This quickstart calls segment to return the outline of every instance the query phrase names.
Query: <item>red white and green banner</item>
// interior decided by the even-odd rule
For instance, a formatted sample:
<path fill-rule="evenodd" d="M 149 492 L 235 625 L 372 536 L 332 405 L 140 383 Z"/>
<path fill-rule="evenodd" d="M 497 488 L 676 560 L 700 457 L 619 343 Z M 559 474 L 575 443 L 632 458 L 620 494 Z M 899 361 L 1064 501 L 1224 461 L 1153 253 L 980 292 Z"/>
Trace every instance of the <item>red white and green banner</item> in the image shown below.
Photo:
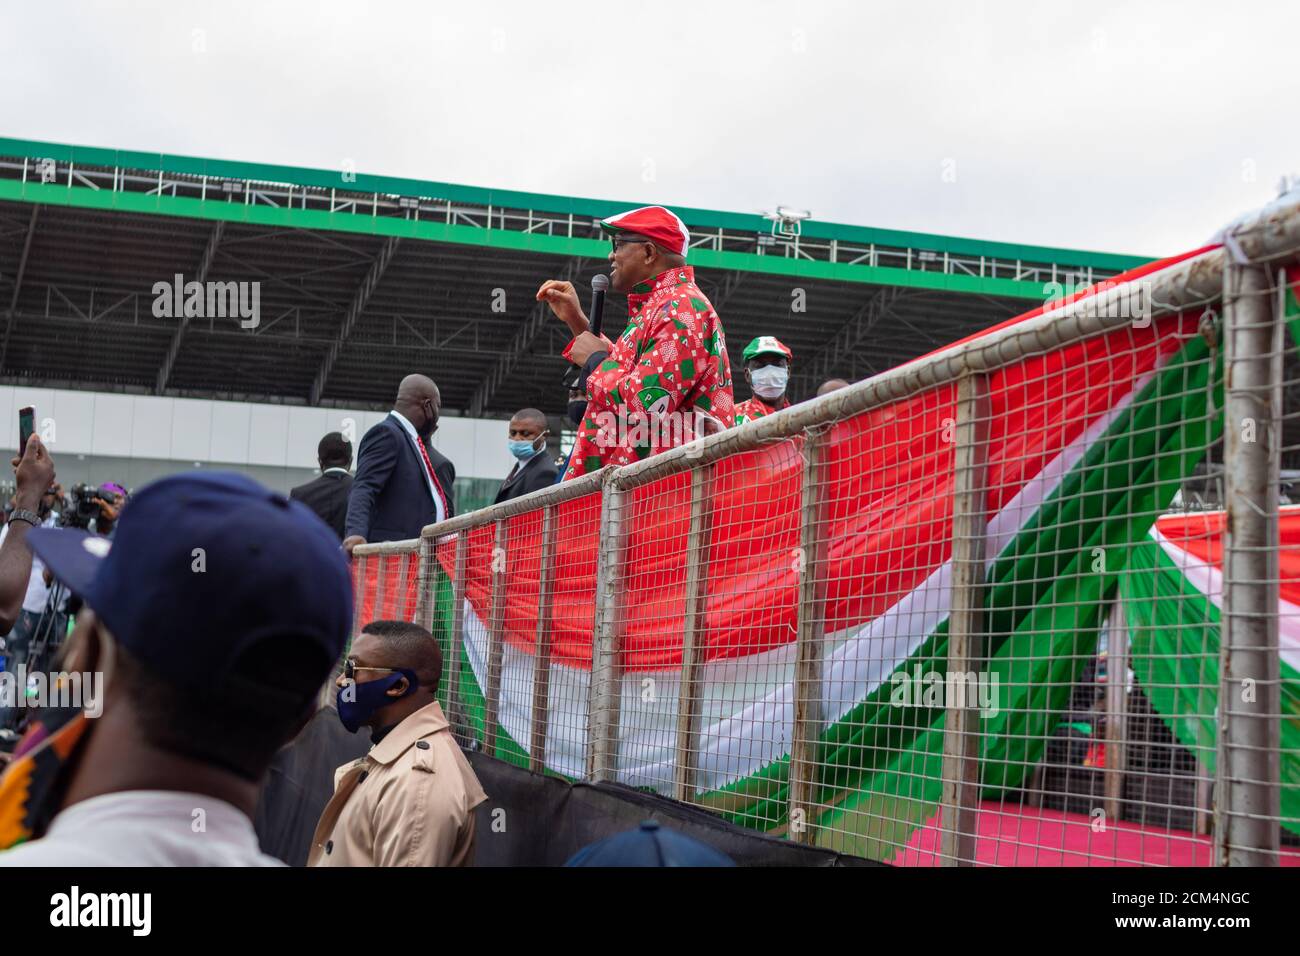
<path fill-rule="evenodd" d="M 1221 366 L 1217 329 L 1206 335 L 1199 311 L 1134 322 L 1083 342 L 1046 350 L 989 376 L 987 670 L 999 692 L 996 708 L 980 721 L 983 786 L 991 794 L 1025 784 L 1087 661 L 1122 585 L 1152 544 L 1149 529 L 1220 432 Z M 945 386 L 836 423 L 825 436 L 825 646 L 820 687 L 824 727 L 816 750 L 818 825 L 836 849 L 886 859 L 933 813 L 939 797 L 944 708 L 919 694 L 898 696 L 900 677 L 945 671 L 950 606 L 955 387 Z M 779 833 L 785 829 L 793 703 L 802 454 L 797 439 L 726 458 L 715 465 L 711 481 L 696 800 L 739 822 Z M 629 492 L 617 780 L 668 793 L 673 784 L 685 609 L 689 476 L 681 475 Z M 497 555 L 493 527 L 469 531 L 463 632 L 451 635 L 454 540 L 439 542 L 436 621 L 444 640 L 462 644 L 459 690 L 480 733 L 494 562 L 506 573 L 499 729 L 502 756 L 523 762 L 530 738 L 541 546 L 541 512 L 510 518 L 505 555 Z M 585 773 L 599 508 L 595 495 L 558 505 L 545 764 L 549 771 L 575 778 Z M 1136 280 L 1204 250 L 1120 276 Z"/>
<path fill-rule="evenodd" d="M 1223 537 L 1226 515 L 1222 512 L 1161 516 L 1150 531 L 1150 540 L 1134 550 L 1133 573 L 1121 579 L 1119 600 L 1128 631 L 1132 667 L 1146 694 L 1176 739 L 1194 753 L 1211 775 L 1215 771 L 1217 758 L 1216 721 L 1220 683 L 1219 653 L 1223 604 Z M 1289 829 L 1300 833 L 1300 507 L 1283 507 L 1280 512 L 1279 592 L 1278 617 L 1281 688 L 1281 742 L 1280 755 L 1282 818 Z"/>

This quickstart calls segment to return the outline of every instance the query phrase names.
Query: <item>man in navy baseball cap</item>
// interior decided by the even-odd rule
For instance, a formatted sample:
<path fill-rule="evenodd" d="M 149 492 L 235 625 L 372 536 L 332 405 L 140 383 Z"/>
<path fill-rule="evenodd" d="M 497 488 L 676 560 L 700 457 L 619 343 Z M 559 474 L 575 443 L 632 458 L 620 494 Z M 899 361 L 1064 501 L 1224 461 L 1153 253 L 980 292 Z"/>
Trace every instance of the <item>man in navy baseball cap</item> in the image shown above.
<path fill-rule="evenodd" d="M 260 853 L 251 821 L 261 781 L 273 757 L 310 716 L 317 693 L 346 648 L 352 616 L 350 575 L 334 534 L 306 507 L 237 474 L 212 472 L 165 478 L 139 491 L 121 517 L 114 541 L 64 529 L 29 536 L 30 545 L 58 579 L 83 598 L 85 607 L 65 648 L 60 671 L 102 676 L 102 700 L 63 721 L 44 744 L 58 751 L 57 778 L 37 781 L 47 806 L 26 808 L 30 843 L 0 854 L 1 865 L 274 865 L 279 862 Z M 0 812 L 4 809 L 7 779 L 0 779 Z"/>

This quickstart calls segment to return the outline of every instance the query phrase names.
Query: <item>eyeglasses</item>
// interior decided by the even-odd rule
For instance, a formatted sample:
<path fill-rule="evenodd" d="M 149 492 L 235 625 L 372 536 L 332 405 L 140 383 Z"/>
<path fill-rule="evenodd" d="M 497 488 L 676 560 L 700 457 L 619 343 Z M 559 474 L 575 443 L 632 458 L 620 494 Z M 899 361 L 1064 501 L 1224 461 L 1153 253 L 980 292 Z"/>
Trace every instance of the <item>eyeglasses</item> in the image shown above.
<path fill-rule="evenodd" d="M 617 252 L 619 246 L 627 244 L 653 244 L 649 240 L 643 239 L 620 238 L 616 237 L 611 240 L 613 251 Z"/>

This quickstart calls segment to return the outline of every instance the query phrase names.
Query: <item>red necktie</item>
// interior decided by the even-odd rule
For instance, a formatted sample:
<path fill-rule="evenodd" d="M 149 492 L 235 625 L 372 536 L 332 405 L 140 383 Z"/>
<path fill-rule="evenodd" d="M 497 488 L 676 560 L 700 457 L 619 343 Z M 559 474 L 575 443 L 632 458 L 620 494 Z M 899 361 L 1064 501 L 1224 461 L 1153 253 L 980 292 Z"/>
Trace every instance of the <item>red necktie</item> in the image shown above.
<path fill-rule="evenodd" d="M 442 513 L 441 518 L 445 520 L 450 515 L 445 495 L 437 478 L 423 442 L 417 437 L 417 445 L 438 499 L 442 506 Z"/>

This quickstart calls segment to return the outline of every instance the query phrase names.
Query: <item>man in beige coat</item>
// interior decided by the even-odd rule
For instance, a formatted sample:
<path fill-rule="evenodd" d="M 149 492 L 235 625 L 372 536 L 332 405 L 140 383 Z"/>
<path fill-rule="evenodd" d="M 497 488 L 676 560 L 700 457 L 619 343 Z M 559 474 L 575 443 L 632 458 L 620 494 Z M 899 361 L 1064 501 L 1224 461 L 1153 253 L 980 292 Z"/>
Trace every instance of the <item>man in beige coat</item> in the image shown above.
<path fill-rule="evenodd" d="M 367 625 L 357 637 L 338 682 L 338 717 L 351 732 L 370 726 L 373 745 L 367 755 L 336 770 L 336 787 L 315 831 L 308 866 L 462 866 L 472 864 L 475 839 L 475 807 L 487 798 L 456 742 L 435 696 L 442 669 L 442 655 L 436 639 L 423 626 L 401 621 L 377 621 Z"/>

